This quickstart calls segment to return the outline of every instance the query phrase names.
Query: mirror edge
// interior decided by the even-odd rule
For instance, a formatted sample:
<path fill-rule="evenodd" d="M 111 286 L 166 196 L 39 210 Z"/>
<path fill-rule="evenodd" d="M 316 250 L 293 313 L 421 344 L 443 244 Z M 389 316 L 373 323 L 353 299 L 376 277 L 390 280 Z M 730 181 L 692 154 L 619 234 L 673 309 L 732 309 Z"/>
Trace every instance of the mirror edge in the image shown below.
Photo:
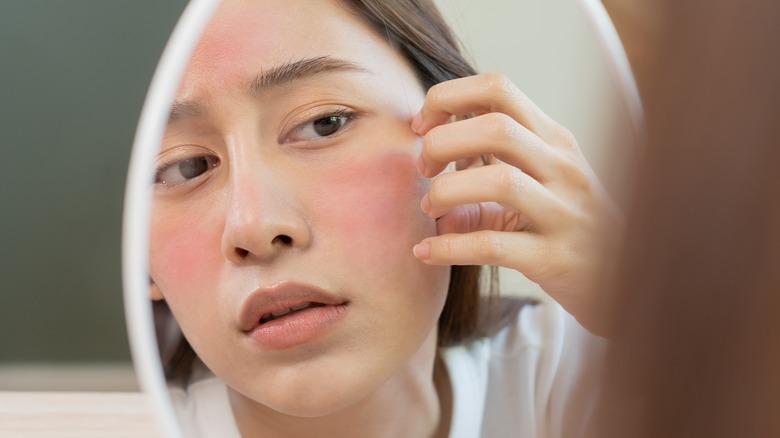
<path fill-rule="evenodd" d="M 574 0 L 584 18 L 596 37 L 599 46 L 609 65 L 609 70 L 617 86 L 631 121 L 635 144 L 640 150 L 643 143 L 644 127 L 644 114 L 642 102 L 634 76 L 624 48 L 616 29 L 603 4 L 600 0 Z"/>
<path fill-rule="evenodd" d="M 175 91 L 190 55 L 220 0 L 191 0 L 176 25 L 166 45 L 152 79 L 144 103 L 132 148 L 126 183 L 123 217 L 122 242 L 122 276 L 126 324 L 135 371 L 142 391 L 150 397 L 151 405 L 160 432 L 167 436 L 178 437 L 182 435 L 167 389 L 160 362 L 151 308 L 148 295 L 148 238 L 151 191 L 154 158 L 165 128 L 165 116 L 169 111 Z M 630 115 L 636 145 L 641 146 L 644 118 L 640 95 L 624 49 L 612 22 L 600 0 L 574 0 L 597 38 L 599 46 L 607 59 L 613 79 L 618 85 L 623 102 Z"/>
<path fill-rule="evenodd" d="M 153 76 L 143 106 L 132 148 L 126 183 L 123 213 L 122 244 L 122 278 L 126 325 L 132 357 L 137 379 L 142 390 L 149 398 L 158 429 L 165 436 L 180 437 L 181 433 L 161 368 L 155 333 L 151 306 L 149 300 L 148 265 L 148 238 L 151 191 L 154 159 L 165 128 L 167 114 L 170 110 L 174 94 L 191 53 L 218 3 L 218 0 L 191 0 L 187 5 L 169 38 Z"/>

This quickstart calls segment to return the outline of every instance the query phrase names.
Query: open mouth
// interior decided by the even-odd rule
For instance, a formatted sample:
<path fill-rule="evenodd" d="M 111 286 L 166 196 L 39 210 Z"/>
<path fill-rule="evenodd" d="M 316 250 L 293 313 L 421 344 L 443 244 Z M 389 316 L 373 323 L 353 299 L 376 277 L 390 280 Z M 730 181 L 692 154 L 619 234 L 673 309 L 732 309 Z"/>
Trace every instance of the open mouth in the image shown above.
<path fill-rule="evenodd" d="M 291 315 L 309 308 L 322 307 L 326 304 L 315 302 L 304 302 L 287 308 L 272 312 L 269 312 L 263 315 L 259 320 L 259 324 L 263 324 L 286 316 Z"/>

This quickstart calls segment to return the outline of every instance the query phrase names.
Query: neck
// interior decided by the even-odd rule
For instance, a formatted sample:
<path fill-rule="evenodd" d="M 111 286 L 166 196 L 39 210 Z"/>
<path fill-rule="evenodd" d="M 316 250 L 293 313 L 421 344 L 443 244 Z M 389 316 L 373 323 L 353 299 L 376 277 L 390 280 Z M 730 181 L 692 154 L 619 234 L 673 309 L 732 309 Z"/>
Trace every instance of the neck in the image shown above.
<path fill-rule="evenodd" d="M 388 437 L 409 436 L 432 437 L 446 436 L 449 426 L 450 386 L 443 364 L 436 362 L 436 331 L 431 335 L 405 366 L 400 369 L 366 398 L 340 411 L 321 417 L 296 417 L 280 413 L 256 402 L 230 389 L 230 400 L 235 419 L 242 436 L 263 437 L 283 436 L 288 437 L 330 436 L 351 437 Z"/>

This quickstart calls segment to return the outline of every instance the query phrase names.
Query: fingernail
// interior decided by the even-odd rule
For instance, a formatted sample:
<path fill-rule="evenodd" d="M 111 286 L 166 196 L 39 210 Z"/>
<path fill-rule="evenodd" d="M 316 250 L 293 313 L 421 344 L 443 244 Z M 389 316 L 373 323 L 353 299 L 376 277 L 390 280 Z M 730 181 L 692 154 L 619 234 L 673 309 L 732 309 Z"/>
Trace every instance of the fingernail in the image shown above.
<path fill-rule="evenodd" d="M 430 259 L 430 244 L 426 242 L 422 242 L 414 246 L 413 251 L 414 255 L 419 259 L 424 261 Z"/>
<path fill-rule="evenodd" d="M 412 120 L 412 124 L 411 126 L 412 130 L 416 133 L 419 133 L 419 131 L 422 125 L 422 113 L 418 112 L 414 117 Z"/>
<path fill-rule="evenodd" d="M 429 197 L 427 193 L 426 193 L 421 200 L 420 205 L 421 208 L 424 213 L 429 214 L 429 213 L 431 209 Z"/>

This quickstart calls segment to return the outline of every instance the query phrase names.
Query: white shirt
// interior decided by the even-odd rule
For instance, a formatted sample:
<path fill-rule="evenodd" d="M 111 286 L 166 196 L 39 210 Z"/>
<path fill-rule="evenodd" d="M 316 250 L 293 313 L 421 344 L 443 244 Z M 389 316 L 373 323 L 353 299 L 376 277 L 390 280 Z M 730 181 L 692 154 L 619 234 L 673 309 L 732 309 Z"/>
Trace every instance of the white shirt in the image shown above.
<path fill-rule="evenodd" d="M 464 345 L 442 348 L 441 353 L 453 387 L 452 420 L 450 430 L 450 438 L 535 437 L 576 436 L 589 427 L 589 421 L 600 379 L 595 360 L 601 357 L 604 341 L 588 333 L 556 304 L 546 302 L 541 304 L 524 306 L 516 319 L 493 336 Z M 230 407 L 226 385 L 212 374 L 195 380 L 185 389 L 178 387 L 171 388 L 171 395 L 185 437 L 241 438 Z"/>

